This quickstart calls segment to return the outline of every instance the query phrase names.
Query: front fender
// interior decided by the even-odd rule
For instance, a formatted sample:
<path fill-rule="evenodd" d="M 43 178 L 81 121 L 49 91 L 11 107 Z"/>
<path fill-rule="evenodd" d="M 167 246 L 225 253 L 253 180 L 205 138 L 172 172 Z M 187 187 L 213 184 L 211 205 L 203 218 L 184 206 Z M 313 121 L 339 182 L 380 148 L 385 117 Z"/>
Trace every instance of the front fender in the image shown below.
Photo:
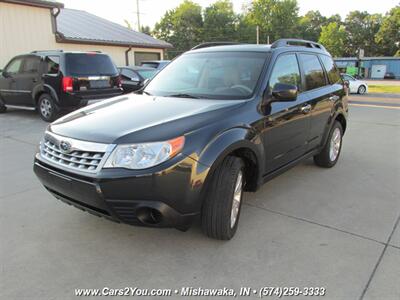
<path fill-rule="evenodd" d="M 196 172 L 201 175 L 204 172 L 211 173 L 227 155 L 236 151 L 240 150 L 251 151 L 252 155 L 256 161 L 255 164 L 258 168 L 257 173 L 257 185 L 260 181 L 262 170 L 261 166 L 265 166 L 265 159 L 263 145 L 259 137 L 251 128 L 240 127 L 230 129 L 219 134 L 208 143 L 199 154 L 193 154 L 189 156 L 199 162 Z"/>

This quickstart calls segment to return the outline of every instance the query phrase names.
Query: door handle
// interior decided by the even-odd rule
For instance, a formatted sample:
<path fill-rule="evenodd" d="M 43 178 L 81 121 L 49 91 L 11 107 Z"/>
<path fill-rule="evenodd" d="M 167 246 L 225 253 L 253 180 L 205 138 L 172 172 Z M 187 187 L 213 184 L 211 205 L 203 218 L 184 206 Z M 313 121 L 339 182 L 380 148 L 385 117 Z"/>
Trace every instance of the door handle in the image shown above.
<path fill-rule="evenodd" d="M 339 100 L 339 96 L 335 95 L 334 95 L 330 97 L 329 96 L 329 100 L 334 102 L 338 100 Z"/>
<path fill-rule="evenodd" d="M 312 106 L 309 104 L 302 106 L 300 109 L 303 114 L 308 114 L 311 110 Z"/>
<path fill-rule="evenodd" d="M 38 80 L 35 78 L 31 80 L 34 82 L 35 84 Z"/>

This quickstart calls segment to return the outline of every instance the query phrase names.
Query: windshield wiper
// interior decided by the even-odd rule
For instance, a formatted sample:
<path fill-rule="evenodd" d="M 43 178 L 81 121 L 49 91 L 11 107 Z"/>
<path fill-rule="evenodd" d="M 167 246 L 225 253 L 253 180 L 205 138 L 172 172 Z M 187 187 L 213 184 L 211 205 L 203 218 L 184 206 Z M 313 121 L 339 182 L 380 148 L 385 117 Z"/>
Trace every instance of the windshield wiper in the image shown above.
<path fill-rule="evenodd" d="M 152 94 L 148 92 L 143 90 L 144 89 L 140 89 L 135 91 L 132 93 L 139 94 L 145 94 L 150 96 L 154 96 Z"/>
<path fill-rule="evenodd" d="M 206 97 L 201 97 L 186 93 L 179 93 L 177 94 L 167 95 L 167 97 L 171 97 L 184 98 L 188 98 L 199 99 L 204 98 Z"/>

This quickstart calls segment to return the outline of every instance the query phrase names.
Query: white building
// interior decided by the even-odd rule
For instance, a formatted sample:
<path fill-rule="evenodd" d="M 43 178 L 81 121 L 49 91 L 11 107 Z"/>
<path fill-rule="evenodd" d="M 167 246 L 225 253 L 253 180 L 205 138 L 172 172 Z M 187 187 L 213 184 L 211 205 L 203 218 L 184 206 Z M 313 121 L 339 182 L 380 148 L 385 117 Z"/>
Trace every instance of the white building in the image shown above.
<path fill-rule="evenodd" d="M 143 33 L 137 32 L 84 11 L 69 9 L 65 9 L 62 3 L 39 0 L 0 0 L 0 69 L 2 69 L 11 58 L 17 55 L 27 53 L 36 50 L 50 50 L 57 49 L 77 51 L 101 51 L 110 55 L 116 65 L 135 65 L 144 60 L 156 60 L 163 59 L 164 50 L 173 46 Z"/>

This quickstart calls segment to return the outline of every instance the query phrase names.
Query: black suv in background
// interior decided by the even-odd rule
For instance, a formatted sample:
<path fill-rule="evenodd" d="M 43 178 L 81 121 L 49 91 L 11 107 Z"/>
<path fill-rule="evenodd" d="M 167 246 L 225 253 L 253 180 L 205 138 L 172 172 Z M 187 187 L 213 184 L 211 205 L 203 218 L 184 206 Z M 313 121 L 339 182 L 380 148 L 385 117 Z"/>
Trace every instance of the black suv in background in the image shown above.
<path fill-rule="evenodd" d="M 342 138 L 347 126 L 347 112 L 346 89 L 330 55 L 322 45 L 308 41 L 283 39 L 269 45 L 235 45 L 198 48 L 184 53 L 159 72 L 144 88 L 141 95 L 131 93 L 92 105 L 59 119 L 48 127 L 35 158 L 34 169 L 43 184 L 56 198 L 97 215 L 125 223 L 157 227 L 170 226 L 186 230 L 196 216 L 200 216 L 203 230 L 208 236 L 219 239 L 231 239 L 235 233 L 239 220 L 243 191 L 256 191 L 260 185 L 303 160 L 312 157 L 318 166 L 330 168 L 338 162 L 342 145 Z"/>
<path fill-rule="evenodd" d="M 0 80 L 0 112 L 5 112 L 7 107 L 13 107 L 37 110 L 44 121 L 54 121 L 61 111 L 71 111 L 86 105 L 91 100 L 99 100 L 122 94 L 121 82 L 118 71 L 108 55 L 98 52 L 67 52 L 59 50 L 51 51 L 35 51 L 29 54 L 16 56 L 9 62 L 1 73 Z"/>

